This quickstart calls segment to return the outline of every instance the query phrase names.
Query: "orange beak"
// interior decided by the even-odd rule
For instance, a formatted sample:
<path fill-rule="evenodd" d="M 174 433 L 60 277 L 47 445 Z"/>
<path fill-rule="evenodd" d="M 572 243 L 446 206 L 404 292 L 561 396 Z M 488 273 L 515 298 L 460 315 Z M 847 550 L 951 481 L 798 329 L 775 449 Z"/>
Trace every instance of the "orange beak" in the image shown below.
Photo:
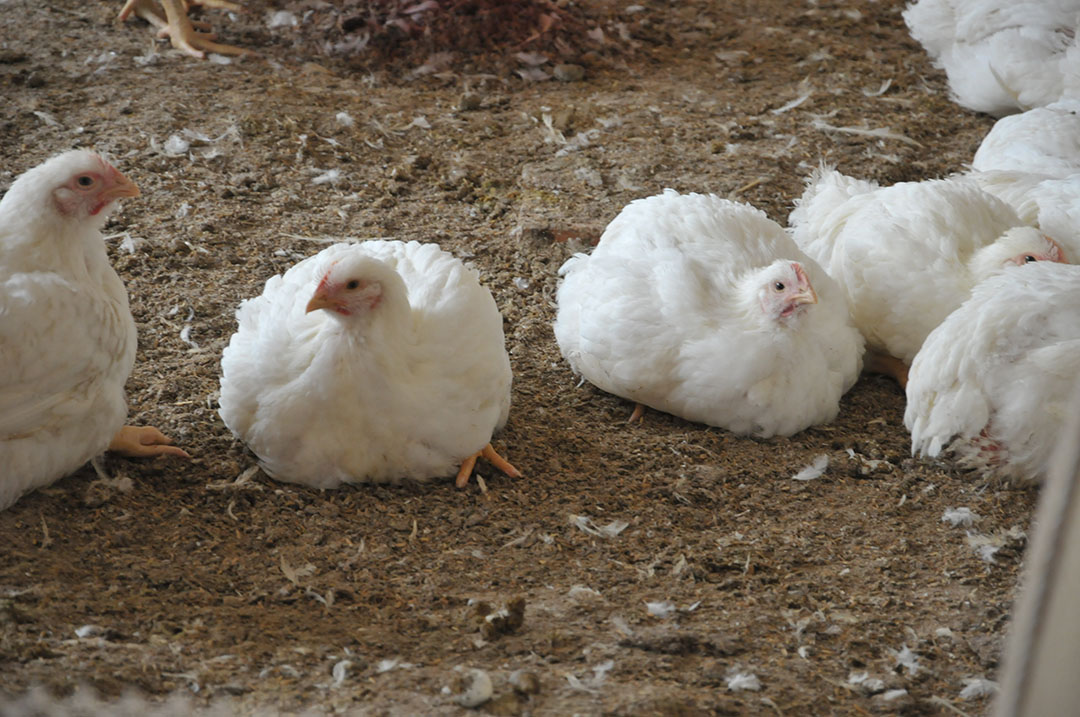
<path fill-rule="evenodd" d="M 336 309 L 336 303 L 330 298 L 329 294 L 320 287 L 307 304 L 305 309 L 305 313 L 310 313 L 317 310 L 324 309 Z"/>
<path fill-rule="evenodd" d="M 136 185 L 128 178 L 110 165 L 107 165 L 107 179 L 109 186 L 104 189 L 101 195 L 102 199 L 108 202 L 121 198 L 130 197 L 136 197 L 140 196 L 140 191 Z"/>

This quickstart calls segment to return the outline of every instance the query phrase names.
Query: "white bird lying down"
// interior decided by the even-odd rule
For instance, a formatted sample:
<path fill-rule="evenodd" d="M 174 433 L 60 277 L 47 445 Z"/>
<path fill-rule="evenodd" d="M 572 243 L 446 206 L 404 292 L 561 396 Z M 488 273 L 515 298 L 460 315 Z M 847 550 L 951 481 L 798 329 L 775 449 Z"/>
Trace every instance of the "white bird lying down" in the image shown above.
<path fill-rule="evenodd" d="M 993 194 L 1012 206 L 1024 222 L 1036 226 L 1061 243 L 1070 259 L 1080 255 L 1080 100 L 1061 102 L 1000 119 L 984 139 L 974 158 L 970 175 L 985 191 Z"/>
<path fill-rule="evenodd" d="M 855 324 L 865 336 L 868 348 L 867 369 L 893 375 L 904 386 L 907 369 L 928 333 L 967 298 L 974 284 L 1009 267 L 1035 261 L 1066 261 L 1061 246 L 1035 228 L 1025 226 L 1015 212 L 1002 201 L 981 190 L 973 180 L 961 177 L 898 184 L 882 188 L 874 183 L 850 178 L 831 168 L 815 170 L 789 218 L 796 243 L 823 266 L 844 292 Z"/>
<path fill-rule="evenodd" d="M 1045 105 L 1066 98 L 1080 99 L 1080 48 L 1077 44 L 1076 28 L 1080 25 L 1080 3 L 1076 0 L 916 0 L 902 13 L 913 37 L 922 44 L 936 65 L 944 69 L 956 101 L 969 108 L 998 116 Z"/>
<path fill-rule="evenodd" d="M 930 457 L 952 455 L 961 466 L 977 470 L 985 475 L 1010 480 L 1040 481 L 1047 473 L 1052 449 L 1059 437 L 1065 413 L 1080 376 L 1080 273 L 1080 266 L 1042 263 L 1017 271 L 1008 271 L 978 284 L 967 301 L 930 334 L 911 367 L 904 423 L 912 433 L 912 453 Z"/>
<path fill-rule="evenodd" d="M 0 510 L 12 505 L 22 494 L 66 476 L 108 449 L 135 456 L 174 455 L 188 457 L 156 429 L 125 427 L 126 407 L 124 385 L 133 368 L 136 348 L 136 331 L 124 285 L 110 265 L 100 230 L 119 198 L 139 196 L 134 184 L 94 152 L 78 150 L 60 154 L 19 176 L 0 202 Z"/>
<path fill-rule="evenodd" d="M 854 384 L 860 371 L 863 343 L 836 287 L 816 263 L 800 252 L 781 227 L 755 208 L 707 195 L 678 193 L 668 189 L 663 194 L 633 201 L 609 224 L 591 255 L 577 254 L 563 265 L 554 330 L 561 351 L 573 370 L 604 391 L 688 419 L 755 436 L 789 435 L 836 417 L 840 396 Z"/>
<path fill-rule="evenodd" d="M 465 486 L 480 455 L 513 478 L 519 471 L 496 454 L 490 444 L 492 434 L 506 423 L 510 403 L 511 369 L 504 343 L 501 316 L 489 291 L 479 283 L 477 273 L 435 245 L 394 241 L 335 244 L 267 281 L 262 295 L 243 302 L 237 312 L 238 327 L 223 355 L 219 412 L 228 428 L 255 453 L 265 471 L 278 480 L 329 489 L 345 483 L 383 483 L 445 476 L 457 471 L 457 486 Z"/>
<path fill-rule="evenodd" d="M 1063 178 L 1080 171 L 1080 99 L 1062 101 L 999 119 L 983 139 L 972 160 L 972 169 L 978 172 L 999 171 L 1014 171 Z"/>

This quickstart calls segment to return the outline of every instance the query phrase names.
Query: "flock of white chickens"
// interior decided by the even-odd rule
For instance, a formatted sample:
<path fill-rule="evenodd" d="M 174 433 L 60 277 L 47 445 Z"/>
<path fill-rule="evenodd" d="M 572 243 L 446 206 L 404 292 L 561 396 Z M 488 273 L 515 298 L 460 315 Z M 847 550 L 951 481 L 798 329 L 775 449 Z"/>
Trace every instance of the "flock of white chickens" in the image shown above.
<path fill-rule="evenodd" d="M 599 388 L 637 403 L 636 419 L 646 406 L 747 436 L 789 435 L 836 417 L 840 399 L 864 369 L 891 374 L 906 388 L 913 453 L 951 457 L 992 477 L 1042 480 L 1064 408 L 1080 370 L 1080 318 L 1063 308 L 1080 297 L 1080 245 L 1080 98 L 1072 98 L 1079 61 L 1042 64 L 1060 76 L 1052 103 L 998 121 L 964 175 L 882 187 L 823 166 L 810 176 L 785 229 L 754 207 L 709 195 L 665 193 L 633 201 L 610 223 L 593 252 L 572 257 L 562 268 L 554 335 L 571 368 Z M 521 474 L 490 445 L 510 410 L 511 374 L 498 307 L 474 270 L 432 244 L 372 241 L 336 244 L 267 281 L 262 295 L 245 301 L 236 313 L 239 327 L 223 354 L 219 413 L 229 430 L 248 445 L 267 474 L 279 480 L 328 489 L 349 482 L 385 482 L 455 475 L 463 487 L 481 456 L 511 477 Z M 117 200 L 139 195 L 133 183 L 93 151 L 63 152 L 19 177 L 0 201 L 0 485 L 0 510 L 109 450 L 137 456 L 187 455 L 156 429 L 125 427 L 124 385 L 134 363 L 136 334 L 123 285 L 108 262 L 100 230 Z M 913 32 L 946 69 L 961 102 L 977 82 L 956 68 L 963 57 L 994 55 L 990 70 L 1002 89 L 1022 85 L 996 44 L 975 51 L 964 4 L 921 1 L 905 13 Z M 1011 107 L 970 101 L 969 105 L 1002 113 Z M 1034 96 L 1013 93 L 1021 108 Z"/>

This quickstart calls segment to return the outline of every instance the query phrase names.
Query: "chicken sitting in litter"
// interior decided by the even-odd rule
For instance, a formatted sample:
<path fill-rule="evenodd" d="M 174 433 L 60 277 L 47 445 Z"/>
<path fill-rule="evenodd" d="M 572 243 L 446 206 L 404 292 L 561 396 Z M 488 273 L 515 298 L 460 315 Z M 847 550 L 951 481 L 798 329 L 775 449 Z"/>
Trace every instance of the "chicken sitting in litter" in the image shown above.
<path fill-rule="evenodd" d="M 1048 474 L 1052 450 L 1059 438 L 1075 440 L 1075 436 L 1063 436 L 1062 425 L 1080 375 L 1080 314 L 1073 307 L 1080 306 L 1080 266 L 1040 263 L 1019 271 L 1004 272 L 977 285 L 970 298 L 929 335 L 911 367 L 904 421 L 912 435 L 912 453 L 932 457 L 950 454 L 963 466 L 986 475 L 1013 481 L 1039 481 Z"/>
<path fill-rule="evenodd" d="M 993 194 L 1013 207 L 1024 222 L 1037 226 L 1060 243 L 1070 257 L 1080 256 L 1080 132 L 1080 100 L 1063 101 L 998 120 L 983 140 L 972 162 L 972 171 L 968 173 L 984 190 Z"/>
<path fill-rule="evenodd" d="M 507 422 L 512 377 L 499 311 L 489 291 L 480 284 L 476 272 L 434 244 L 375 241 L 335 244 L 267 281 L 262 295 L 243 302 L 237 313 L 239 327 L 223 354 L 219 413 L 230 430 L 254 452 L 264 470 L 278 480 L 329 489 L 345 483 L 386 483 L 408 478 L 422 480 L 457 473 L 457 486 L 465 485 L 480 455 L 513 478 L 521 474 L 490 447 L 491 435 Z"/>
<path fill-rule="evenodd" d="M 100 230 L 118 199 L 140 194 L 133 183 L 95 153 L 78 149 L 54 157 L 17 178 L 0 203 L 0 510 L 12 504 L 24 493 L 65 476 L 108 449 L 131 456 L 188 455 L 155 429 L 122 426 L 127 413 L 123 387 L 132 369 L 136 350 L 136 331 L 124 285 L 110 265 Z"/>
<path fill-rule="evenodd" d="M 997 116 L 1046 105 L 1064 98 L 1080 99 L 1080 50 L 1076 32 L 1080 19 L 1080 4 L 1073 0 L 916 0 L 902 13 L 912 36 L 923 45 L 935 64 L 946 72 L 952 94 L 961 105 Z"/>
<path fill-rule="evenodd" d="M 1036 261 L 1066 261 L 1066 255 L 1056 242 L 1023 222 L 1007 204 L 980 189 L 973 180 L 962 178 L 899 183 L 888 187 L 846 176 L 834 169 L 822 167 L 809 178 L 807 188 L 790 217 L 794 240 L 841 285 L 855 323 L 867 340 L 867 369 L 894 376 L 902 386 L 906 385 L 908 367 L 928 334 L 969 296 L 974 284 L 1006 268 Z"/>
<path fill-rule="evenodd" d="M 241 10 L 241 6 L 227 0 L 159 0 L 161 11 L 154 0 L 127 0 L 117 19 L 125 21 L 132 13 L 145 20 L 157 29 L 159 37 L 169 37 L 172 46 L 200 59 L 204 59 L 207 52 L 231 55 L 248 54 L 248 50 L 215 42 L 215 35 L 209 32 L 205 23 L 194 23 L 187 17 L 188 5 L 199 5 L 235 11 Z M 204 31 L 197 31 L 196 24 Z"/>
<path fill-rule="evenodd" d="M 682 195 L 670 189 L 659 195 L 632 201 L 608 226 L 591 255 L 577 254 L 562 266 L 554 331 L 562 353 L 574 371 L 603 390 L 639 404 L 649 406 L 688 419 L 755 436 L 789 435 L 836 417 L 840 397 L 858 379 L 864 342 L 853 325 L 839 289 L 818 265 L 797 248 L 781 227 L 751 206 L 701 194 Z"/>

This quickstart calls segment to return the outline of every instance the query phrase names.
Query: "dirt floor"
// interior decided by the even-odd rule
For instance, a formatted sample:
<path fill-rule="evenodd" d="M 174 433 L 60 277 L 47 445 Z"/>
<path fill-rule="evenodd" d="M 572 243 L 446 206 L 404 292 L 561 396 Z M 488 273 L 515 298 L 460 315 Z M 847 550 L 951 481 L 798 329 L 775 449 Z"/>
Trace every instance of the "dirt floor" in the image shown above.
<path fill-rule="evenodd" d="M 106 460 L 110 472 L 133 481 L 129 491 L 96 480 L 89 467 L 0 513 L 0 691 L 15 696 L 39 684 L 62 696 L 84 684 L 106 699 L 134 690 L 155 700 L 176 692 L 232 713 L 462 714 L 466 683 L 490 678 L 494 696 L 476 710 L 500 715 L 982 714 L 989 698 L 960 695 L 972 678 L 995 678 L 1036 491 L 992 487 L 959 472 L 910 459 L 901 390 L 887 379 L 866 377 L 844 398 L 838 420 L 787 439 L 751 440 L 651 411 L 642 425 L 627 425 L 631 404 L 579 383 L 561 358 L 551 332 L 558 267 L 631 200 L 670 187 L 744 199 L 784 224 L 806 174 L 822 160 L 883 183 L 940 176 L 964 167 L 993 121 L 951 103 L 942 75 L 906 33 L 899 1 L 643 0 L 551 5 L 562 35 L 541 27 L 511 48 L 431 56 L 422 34 L 379 59 L 328 2 L 252 0 L 244 13 L 204 12 L 224 40 L 259 52 L 227 63 L 193 60 L 156 41 L 143 21 L 115 22 L 121 0 L 0 0 L 0 188 L 53 153 L 80 145 L 104 151 L 143 189 L 107 226 L 110 255 L 128 288 L 139 331 L 138 361 L 128 387 L 132 423 L 158 425 L 194 456 L 191 462 Z M 515 380 L 510 421 L 495 443 L 526 475 L 514 481 L 481 466 L 486 486 L 455 490 L 451 481 L 318 492 L 249 474 L 254 458 L 231 436 L 215 412 L 220 354 L 235 327 L 234 309 L 270 276 L 345 236 L 430 240 L 476 265 L 502 311 Z M 824 477 L 797 483 L 791 476 L 823 453 L 830 461 Z M 951 525 L 942 515 L 963 506 L 978 516 L 973 526 Z M 507 618 L 484 617 L 509 604 Z M 0 712 L 23 714 L 25 701 Z"/>

